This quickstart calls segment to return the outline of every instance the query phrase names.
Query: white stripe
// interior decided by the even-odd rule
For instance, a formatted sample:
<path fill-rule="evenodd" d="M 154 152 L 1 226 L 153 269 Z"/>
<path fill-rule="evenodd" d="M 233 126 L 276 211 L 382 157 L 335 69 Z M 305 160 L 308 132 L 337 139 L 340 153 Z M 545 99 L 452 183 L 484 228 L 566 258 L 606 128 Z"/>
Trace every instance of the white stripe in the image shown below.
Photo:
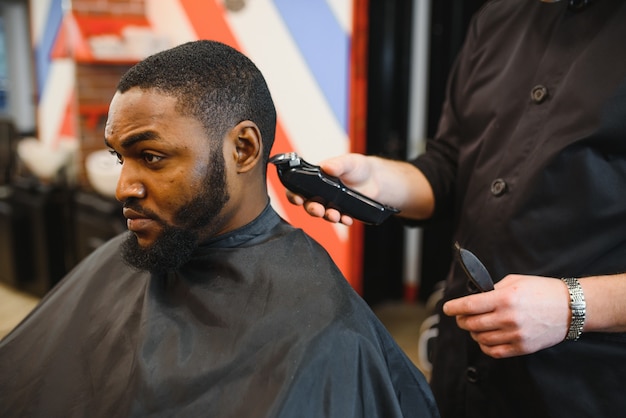
<path fill-rule="evenodd" d="M 75 63 L 70 59 L 56 59 L 50 63 L 50 69 L 39 105 L 38 111 L 39 129 L 39 137 L 42 142 L 49 145 L 53 145 L 58 141 L 61 125 L 65 118 L 66 107 L 69 101 L 75 85 Z"/>
<path fill-rule="evenodd" d="M 31 32 L 32 39 L 33 45 L 40 45 L 40 39 L 45 28 L 50 7 L 52 0 L 30 0 L 29 4 L 30 6 Z"/>
<path fill-rule="evenodd" d="M 172 47 L 189 41 L 196 40 L 197 36 L 189 20 L 185 11 L 178 0 L 146 0 L 146 15 L 156 33 L 166 36 L 170 41 Z"/>
<path fill-rule="evenodd" d="M 276 105 L 279 119 L 295 149 L 303 158 L 312 163 L 316 163 L 325 158 L 347 152 L 349 146 L 347 135 L 335 117 L 331 109 L 327 104 L 324 97 L 273 3 L 269 0 L 257 0 L 246 3 L 246 8 L 238 12 L 227 12 L 226 17 L 244 52 L 251 58 L 264 74 Z"/>
<path fill-rule="evenodd" d="M 353 0 L 326 0 L 329 7 L 332 11 L 343 30 L 348 36 L 352 33 L 352 12 Z"/>

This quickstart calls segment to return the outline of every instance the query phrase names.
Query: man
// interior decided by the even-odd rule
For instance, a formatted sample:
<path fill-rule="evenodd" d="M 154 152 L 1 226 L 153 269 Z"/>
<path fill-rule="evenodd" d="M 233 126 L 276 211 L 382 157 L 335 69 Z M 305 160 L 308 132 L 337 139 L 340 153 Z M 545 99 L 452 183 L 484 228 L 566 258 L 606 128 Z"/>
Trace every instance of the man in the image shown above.
<path fill-rule="evenodd" d="M 443 307 L 434 354 L 431 384 L 443 417 L 623 417 L 626 406 L 623 385 L 626 374 L 626 182 L 626 0 L 540 2 L 536 0 L 495 0 L 487 2 L 472 20 L 465 43 L 449 81 L 447 97 L 437 133 L 422 156 L 410 163 L 353 154 L 326 161 L 320 165 L 328 172 L 364 194 L 399 209 L 404 218 L 421 221 L 447 216 L 455 221 L 454 241 L 478 255 L 497 282 L 494 291 L 474 295 L 461 268 L 454 263 L 447 279 Z M 335 222 L 352 223 L 352 218 L 290 194 L 293 203 L 305 204 L 308 212 Z"/>
<path fill-rule="evenodd" d="M 302 232 L 286 224 L 269 206 L 265 174 L 274 135 L 276 117 L 273 102 L 262 75 L 250 60 L 230 47 L 211 41 L 197 40 L 147 58 L 125 73 L 111 102 L 104 140 L 123 166 L 115 195 L 123 204 L 130 232 L 106 243 L 72 271 L 0 345 L 0 416 L 93 417 L 153 416 L 266 417 L 438 417 L 427 383 L 339 272 L 325 251 Z"/>

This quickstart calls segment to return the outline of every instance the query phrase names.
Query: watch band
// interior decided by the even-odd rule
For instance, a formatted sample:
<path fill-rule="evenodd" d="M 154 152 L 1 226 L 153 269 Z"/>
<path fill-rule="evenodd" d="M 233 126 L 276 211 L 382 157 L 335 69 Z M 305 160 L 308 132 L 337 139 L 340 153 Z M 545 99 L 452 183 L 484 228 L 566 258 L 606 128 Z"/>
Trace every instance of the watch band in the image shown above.
<path fill-rule="evenodd" d="M 567 286 L 570 297 L 571 321 L 565 340 L 570 340 L 575 341 L 579 339 L 583 329 L 586 317 L 586 304 L 582 288 L 577 278 L 562 278 L 562 280 Z"/>

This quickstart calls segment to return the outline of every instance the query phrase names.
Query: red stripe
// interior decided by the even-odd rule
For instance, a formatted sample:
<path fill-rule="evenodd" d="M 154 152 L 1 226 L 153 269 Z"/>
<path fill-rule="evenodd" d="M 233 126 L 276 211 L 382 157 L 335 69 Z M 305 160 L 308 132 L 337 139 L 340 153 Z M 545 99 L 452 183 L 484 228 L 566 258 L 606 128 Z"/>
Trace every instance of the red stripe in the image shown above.
<path fill-rule="evenodd" d="M 203 1 L 193 0 L 180 0 L 181 5 L 186 12 L 189 20 L 196 33 L 198 39 L 216 40 L 229 45 L 241 51 L 240 47 L 235 36 L 233 34 L 224 18 L 226 11 L 220 3 L 214 0 L 207 0 Z"/>
<path fill-rule="evenodd" d="M 79 113 L 77 110 L 77 104 L 74 89 L 69 96 L 68 101 L 65 106 L 65 111 L 63 117 L 62 123 L 57 136 L 57 140 L 61 137 L 65 137 L 78 138 L 78 129 L 77 122 L 79 119 Z"/>
<path fill-rule="evenodd" d="M 350 56 L 349 126 L 348 128 L 352 152 L 366 152 L 367 107 L 367 92 L 368 28 L 369 24 L 368 15 L 368 0 L 353 0 L 352 30 Z M 353 255 L 353 264 L 352 279 L 353 285 L 360 294 L 363 290 L 363 280 L 362 276 L 363 256 L 364 228 L 359 222 L 350 229 L 350 250 Z"/>
<path fill-rule="evenodd" d="M 409 283 L 404 283 L 403 286 L 404 287 L 403 298 L 404 302 L 409 303 L 414 303 L 417 301 L 419 294 L 419 287 L 417 284 Z"/>

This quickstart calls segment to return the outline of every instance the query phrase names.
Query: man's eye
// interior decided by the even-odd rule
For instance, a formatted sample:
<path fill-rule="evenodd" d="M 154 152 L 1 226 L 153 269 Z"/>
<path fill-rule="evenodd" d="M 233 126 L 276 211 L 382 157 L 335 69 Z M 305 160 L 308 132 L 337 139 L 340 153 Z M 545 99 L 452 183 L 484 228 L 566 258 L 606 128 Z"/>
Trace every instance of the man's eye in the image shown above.
<path fill-rule="evenodd" d="M 113 150 L 109 150 L 110 154 L 115 157 L 117 161 L 119 164 L 123 164 L 123 158 L 120 154 Z"/>
<path fill-rule="evenodd" d="M 163 159 L 163 157 L 148 153 L 145 153 L 143 157 L 146 162 L 150 164 L 155 164 L 159 162 Z"/>

